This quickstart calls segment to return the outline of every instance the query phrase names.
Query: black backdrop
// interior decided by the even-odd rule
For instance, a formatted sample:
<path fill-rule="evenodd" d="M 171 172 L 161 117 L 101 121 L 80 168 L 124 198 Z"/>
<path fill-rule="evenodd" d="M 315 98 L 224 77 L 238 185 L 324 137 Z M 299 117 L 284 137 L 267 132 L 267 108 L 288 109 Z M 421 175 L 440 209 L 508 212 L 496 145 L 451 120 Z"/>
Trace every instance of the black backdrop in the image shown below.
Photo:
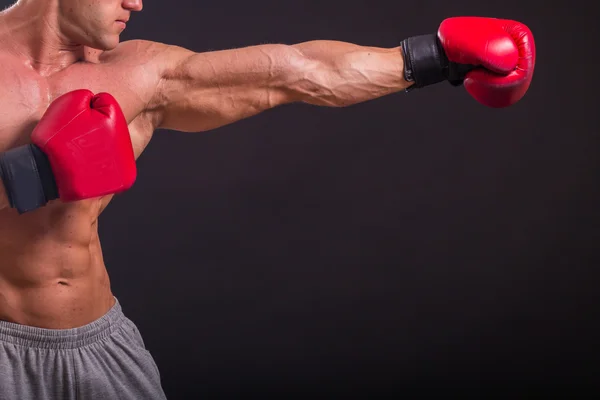
<path fill-rule="evenodd" d="M 415 389 L 480 390 L 504 388 L 580 388 L 597 380 L 599 355 L 594 344 L 599 337 L 597 275 L 600 214 L 597 79 L 594 73 L 598 28 L 591 7 L 571 8 L 577 2 L 438 0 L 405 1 L 311 0 L 297 1 L 148 0 L 142 13 L 134 16 L 123 39 L 144 38 L 206 51 L 264 43 L 293 43 L 316 39 L 331 39 L 391 48 L 406 36 L 433 32 L 443 18 L 459 15 L 477 15 L 516 19 L 528 24 L 536 37 L 538 52 L 536 72 L 529 94 L 514 107 L 497 111 L 480 106 L 462 90 L 440 85 L 408 94 L 399 94 L 339 110 L 292 104 L 215 131 L 197 134 L 159 131 L 139 161 L 139 179 L 131 191 L 118 197 L 101 218 L 100 229 L 113 288 L 128 316 L 137 323 L 160 369 L 167 394 L 173 400 L 209 394 L 213 398 L 321 393 L 410 393 Z"/>

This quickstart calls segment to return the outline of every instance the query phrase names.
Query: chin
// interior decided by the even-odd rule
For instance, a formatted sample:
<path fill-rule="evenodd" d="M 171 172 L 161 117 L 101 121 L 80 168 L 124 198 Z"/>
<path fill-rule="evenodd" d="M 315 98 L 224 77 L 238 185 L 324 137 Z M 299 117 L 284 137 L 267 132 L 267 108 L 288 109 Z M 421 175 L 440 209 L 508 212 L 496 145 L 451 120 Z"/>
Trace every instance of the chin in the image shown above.
<path fill-rule="evenodd" d="M 117 35 L 113 37 L 107 37 L 99 38 L 93 43 L 88 46 L 103 51 L 107 51 L 115 49 L 119 44 L 120 40 L 118 35 Z"/>
<path fill-rule="evenodd" d="M 101 49 L 102 50 L 106 51 L 113 50 L 118 47 L 118 46 L 120 42 L 118 40 L 113 43 L 109 44 L 108 44 Z"/>

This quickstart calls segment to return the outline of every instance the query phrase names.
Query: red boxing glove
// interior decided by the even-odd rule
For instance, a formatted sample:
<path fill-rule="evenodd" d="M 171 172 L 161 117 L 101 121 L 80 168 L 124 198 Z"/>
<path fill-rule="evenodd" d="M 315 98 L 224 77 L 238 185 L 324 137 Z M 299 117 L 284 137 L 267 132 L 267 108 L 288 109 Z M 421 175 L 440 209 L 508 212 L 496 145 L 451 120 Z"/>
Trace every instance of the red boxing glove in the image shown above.
<path fill-rule="evenodd" d="M 49 201 L 58 198 L 66 202 L 87 199 L 122 192 L 130 188 L 136 179 L 136 167 L 133 149 L 126 120 L 117 102 L 111 95 L 104 93 L 94 96 L 89 90 L 78 90 L 66 94 L 55 100 L 49 107 L 31 135 L 33 144 L 14 148 L 0 155 L 0 172 L 11 206 L 22 213 L 34 210 L 44 205 Z"/>
<path fill-rule="evenodd" d="M 446 80 L 455 85 L 463 84 L 468 92 L 479 102 L 490 107 L 505 107 L 514 104 L 524 96 L 530 85 L 534 71 L 535 59 L 535 45 L 532 33 L 526 26 L 516 21 L 477 17 L 457 17 L 444 20 L 440 26 L 437 34 L 419 36 L 408 38 L 401 43 L 405 64 L 405 80 L 415 83 L 410 87 L 418 88 Z"/>
<path fill-rule="evenodd" d="M 136 179 L 136 168 L 135 159 L 127 123 L 118 103 L 110 94 L 104 93 L 96 95 L 87 90 L 77 90 L 61 96 L 52 103 L 32 133 L 31 139 L 48 157 L 53 173 L 60 199 L 64 201 L 73 201 L 122 192 L 130 188 Z"/>
<path fill-rule="evenodd" d="M 505 107 L 514 104 L 524 96 L 530 85 L 533 75 L 535 63 L 535 45 L 532 33 L 527 26 L 516 21 L 499 19 L 474 17 L 457 17 L 444 20 L 438 29 L 438 37 L 449 61 L 453 63 L 477 66 L 467 73 L 464 80 L 465 89 L 479 102 L 490 107 Z"/>

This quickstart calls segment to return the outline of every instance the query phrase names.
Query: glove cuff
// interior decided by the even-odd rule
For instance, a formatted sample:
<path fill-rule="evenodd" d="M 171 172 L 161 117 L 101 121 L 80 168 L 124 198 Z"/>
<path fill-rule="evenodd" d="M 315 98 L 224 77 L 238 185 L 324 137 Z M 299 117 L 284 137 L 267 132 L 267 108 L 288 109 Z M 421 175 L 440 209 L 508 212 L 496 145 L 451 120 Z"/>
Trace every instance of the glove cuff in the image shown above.
<path fill-rule="evenodd" d="M 448 75 L 448 60 L 440 44 L 436 34 L 429 34 L 407 38 L 401 42 L 401 46 L 404 59 L 404 77 L 406 81 L 415 83 L 409 88 L 420 88 L 441 82 L 447 79 Z"/>
<path fill-rule="evenodd" d="M 438 83 L 446 80 L 453 86 L 461 86 L 467 73 L 477 67 L 475 65 L 461 64 L 449 61 L 439 39 L 436 34 L 431 34 L 407 38 L 401 42 L 401 46 L 404 59 L 404 77 L 406 81 L 415 83 L 406 90 L 408 91 Z"/>
<path fill-rule="evenodd" d="M 58 192 L 49 161 L 45 154 L 35 145 L 31 144 L 11 149 L 4 153 L 0 154 L 0 176 L 5 187 L 7 196 L 11 207 L 16 209 L 20 214 L 34 210 L 43 206 L 52 200 L 58 198 Z"/>

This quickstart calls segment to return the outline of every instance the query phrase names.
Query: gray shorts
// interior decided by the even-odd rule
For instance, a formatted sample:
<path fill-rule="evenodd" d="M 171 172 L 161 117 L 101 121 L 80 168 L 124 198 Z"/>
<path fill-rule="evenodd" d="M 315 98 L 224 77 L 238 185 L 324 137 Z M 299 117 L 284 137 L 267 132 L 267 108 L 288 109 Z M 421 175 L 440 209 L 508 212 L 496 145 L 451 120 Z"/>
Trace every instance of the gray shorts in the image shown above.
<path fill-rule="evenodd" d="M 167 399 L 161 387 L 159 371 L 152 357 L 145 347 L 141 335 L 133 322 L 124 316 L 118 301 L 106 315 L 94 322 L 79 328 L 64 330 L 52 330 L 32 327 L 0 321 L 0 400 L 71 400 L 108 400 L 129 399 L 141 400 Z"/>

